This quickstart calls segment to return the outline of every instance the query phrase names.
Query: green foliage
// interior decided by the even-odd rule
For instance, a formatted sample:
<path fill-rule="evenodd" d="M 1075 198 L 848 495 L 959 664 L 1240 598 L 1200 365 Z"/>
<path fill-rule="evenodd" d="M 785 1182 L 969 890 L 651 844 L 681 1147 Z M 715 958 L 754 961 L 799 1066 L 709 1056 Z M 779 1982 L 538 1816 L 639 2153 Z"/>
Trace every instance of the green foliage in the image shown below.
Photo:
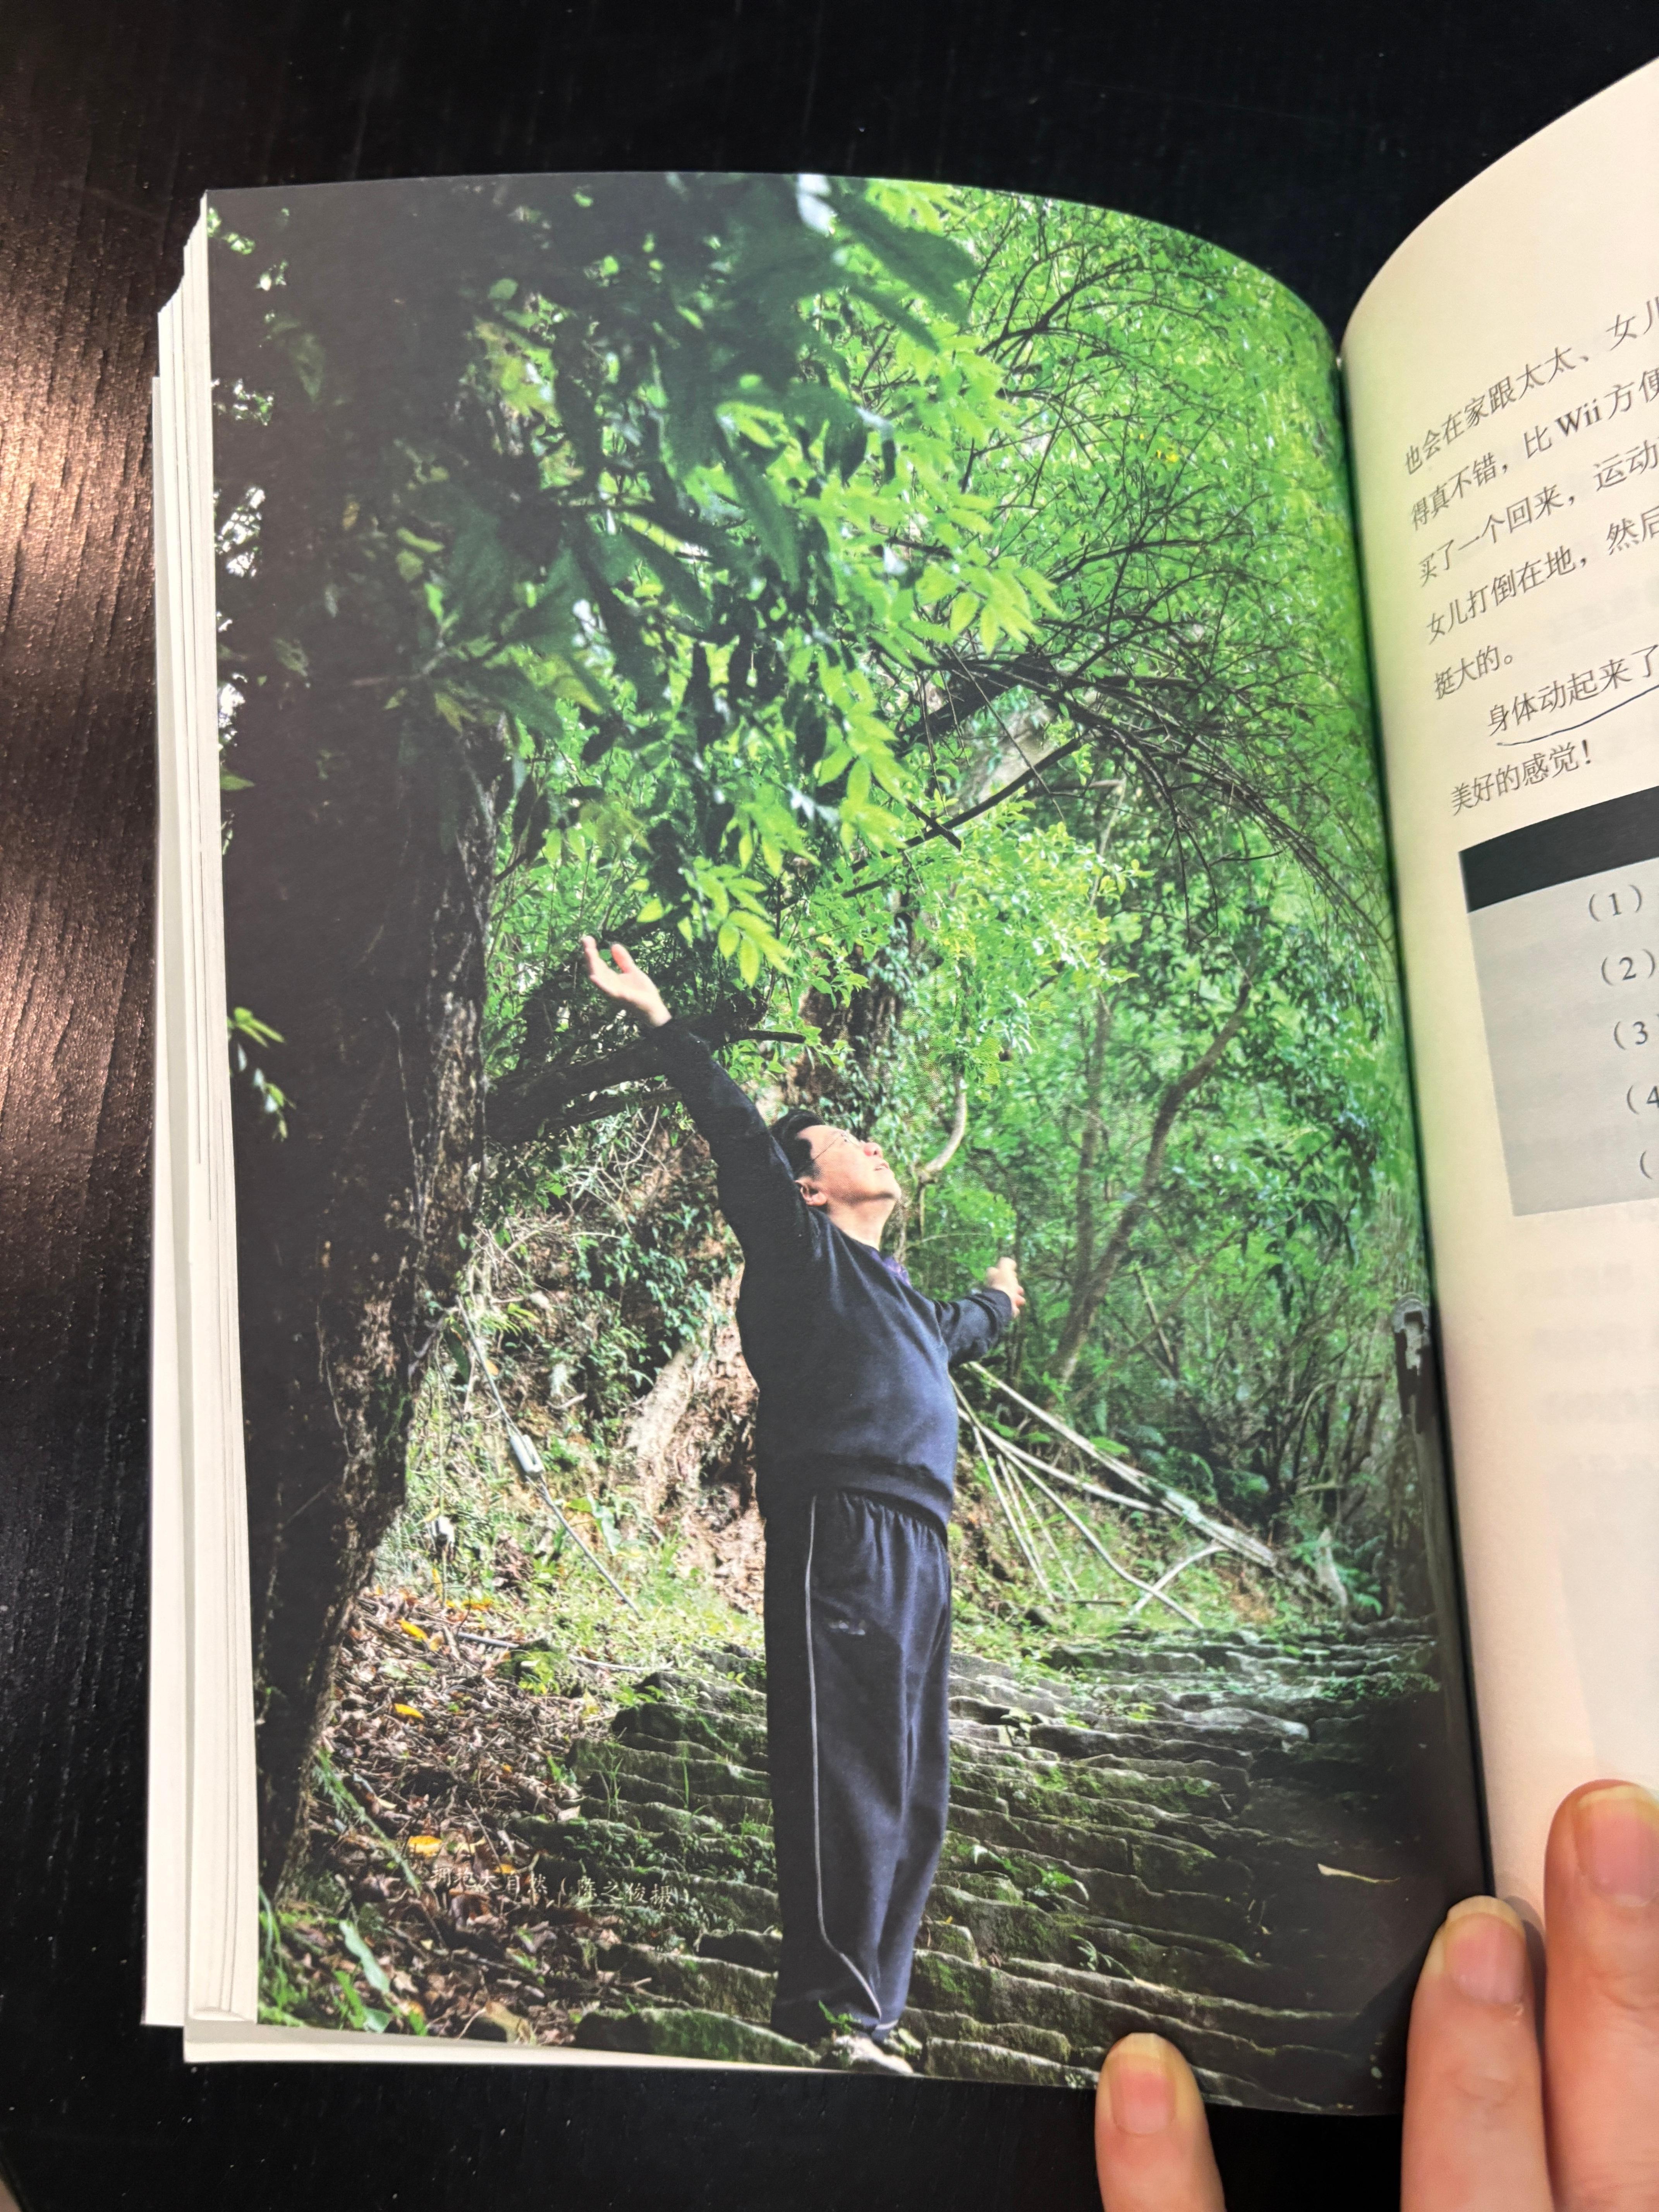
<path fill-rule="evenodd" d="M 732 964 L 746 984 L 787 963 L 778 915 L 824 858 L 887 850 L 904 783 L 884 711 L 883 669 L 922 667 L 934 642 L 969 623 L 985 644 L 1023 640 L 1049 594 L 1041 576 L 1014 558 L 985 556 L 986 501 L 960 482 L 956 441 L 994 437 L 1006 411 L 992 367 L 953 327 L 971 258 L 942 234 L 937 193 L 836 180 L 797 187 L 778 178 L 641 176 L 526 181 L 533 204 L 476 184 L 421 187 L 381 274 L 368 225 L 338 236 L 328 194 L 298 195 L 264 240 L 218 230 L 216 347 L 228 370 L 221 492 L 232 699 L 257 684 L 313 684 L 331 672 L 349 617 L 373 633 L 386 673 L 347 678 L 407 722 L 450 806 L 491 805 L 533 887 L 558 870 L 623 864 L 617 918 L 654 922 Z M 259 525 L 267 483 L 297 451 L 328 453 L 337 525 L 310 544 L 307 581 L 270 633 L 270 547 Z M 858 387 L 865 326 L 880 327 L 891 356 L 888 405 L 871 408 Z M 419 330 L 423 357 L 382 364 L 376 349 Z M 380 311 L 387 327 L 365 337 L 361 318 Z"/>
<path fill-rule="evenodd" d="M 233 1066 L 238 1074 L 246 1074 L 276 1138 L 285 1139 L 288 1133 L 288 1114 L 294 1102 L 289 1094 L 272 1079 L 259 1060 L 251 1056 L 250 1047 L 257 1051 L 285 1042 L 281 1034 L 253 1015 L 246 1007 L 234 1007 L 228 1018 Z"/>
<path fill-rule="evenodd" d="M 1401 1468 L 1385 1317 L 1424 1277 L 1346 491 L 1329 341 L 1271 280 L 1194 241 L 1126 217 L 1018 196 L 842 180 L 644 174 L 388 186 L 379 218 L 338 225 L 329 192 L 297 193 L 268 236 L 244 236 L 228 201 L 215 249 L 229 788 L 238 698 L 329 685 L 391 715 L 443 822 L 483 815 L 495 842 L 485 1060 L 497 1105 L 560 1079 L 531 1117 L 545 1139 L 494 1163 L 489 1219 L 544 1225 L 565 1378 L 599 1453 L 623 1408 L 707 1322 L 734 1258 L 701 1169 L 640 1117 L 640 1075 L 580 1077 L 626 1036 L 571 969 L 579 935 L 623 936 L 679 1011 L 736 1006 L 734 1073 L 758 1090 L 812 1076 L 873 1127 L 915 1186 L 905 1256 L 928 1288 L 952 1294 L 1003 1249 L 1018 1254 L 1031 1303 L 1007 1354 L 1016 1377 L 1193 1495 L 1292 1542 L 1330 1524 L 1363 1596 L 1398 1583 Z M 288 474 L 307 483 L 306 530 L 283 536 L 266 493 Z M 921 1174 L 945 1146 L 960 1090 L 968 1133 L 948 1162 Z M 642 1209 L 627 1194 L 641 1176 L 672 1185 Z"/>

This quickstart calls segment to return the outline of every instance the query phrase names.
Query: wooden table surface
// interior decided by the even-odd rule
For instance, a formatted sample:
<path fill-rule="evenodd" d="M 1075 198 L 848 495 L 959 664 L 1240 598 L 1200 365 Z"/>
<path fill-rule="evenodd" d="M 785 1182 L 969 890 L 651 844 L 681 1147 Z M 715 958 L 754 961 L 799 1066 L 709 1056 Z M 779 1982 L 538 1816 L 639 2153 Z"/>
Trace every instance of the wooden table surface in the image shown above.
<path fill-rule="evenodd" d="M 838 169 L 1035 189 L 1117 206 L 1195 231 L 1273 270 L 1338 327 L 1381 259 L 1438 201 L 1515 143 L 1646 58 L 1656 42 L 1643 2 L 1297 0 L 1267 12 L 1229 0 L 10 0 L 0 23 L 0 1455 L 5 1469 L 0 1544 L 0 2143 L 24 2212 L 477 2207 L 830 2208 L 1091 2206 L 1087 2100 L 1050 2092 L 830 2077 L 182 2066 L 175 2033 L 139 2029 L 145 1674 L 147 1274 L 154 776 L 148 405 L 155 324 L 204 187 L 408 173 L 617 167 Z M 1232 2205 L 1395 2200 L 1398 2135 L 1392 2124 L 1231 2113 L 1216 2123 Z"/>

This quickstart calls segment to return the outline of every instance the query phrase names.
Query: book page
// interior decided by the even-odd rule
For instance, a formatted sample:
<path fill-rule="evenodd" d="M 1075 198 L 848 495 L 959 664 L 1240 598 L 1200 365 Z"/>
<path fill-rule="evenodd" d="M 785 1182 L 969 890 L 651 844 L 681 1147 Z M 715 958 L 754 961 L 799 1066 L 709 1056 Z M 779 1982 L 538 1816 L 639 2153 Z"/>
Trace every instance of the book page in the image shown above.
<path fill-rule="evenodd" d="M 1364 569 L 1382 726 L 1488 1808 L 1498 1890 L 1537 1905 L 1549 1815 L 1565 1790 L 1600 1774 L 1659 1782 L 1659 1400 L 1652 1379 L 1659 1328 L 1659 260 L 1651 218 L 1659 189 L 1659 68 L 1646 69 L 1523 145 L 1433 216 L 1389 264 L 1357 309 L 1345 342 Z"/>
<path fill-rule="evenodd" d="M 150 2019 L 161 2025 L 184 2000 L 185 2018 L 246 2019 L 257 2002 L 257 1920 L 229 1904 L 257 1894 L 252 1713 L 240 1364 L 234 1355 L 237 1310 L 228 1088 L 222 1051 L 226 1006 L 216 732 L 205 236 L 199 228 L 186 248 L 183 283 L 161 319 L 155 432 L 159 812 L 156 1356 L 153 1371 L 153 1661 L 147 1994 Z"/>
<path fill-rule="evenodd" d="M 188 1783 L 186 1517 L 175 1237 L 171 1087 L 168 1066 L 167 952 L 177 929 L 178 860 L 166 821 L 158 853 L 153 1194 L 151 1389 L 151 1474 L 144 2023 L 182 2027 L 186 2003 Z M 168 610 L 158 605 L 158 640 L 166 640 Z M 171 702 L 161 699 L 157 717 L 168 714 Z M 158 562 L 158 583 L 165 592 L 164 564 Z"/>
<path fill-rule="evenodd" d="M 1217 249 L 1132 217 L 1030 198 L 871 179 L 647 174 L 431 180 L 226 194 L 209 212 L 218 720 L 191 724 L 223 799 L 198 811 L 194 852 L 222 875 L 229 1064 L 216 1003 L 198 1018 L 232 1120 L 244 1458 L 203 1471 L 245 1525 L 264 1911 L 257 2027 L 186 2015 L 187 2061 L 339 2053 L 430 2063 L 432 2051 L 819 2066 L 1081 2087 L 1126 2027 L 1166 2027 L 1220 2100 L 1332 2113 L 1396 2107 L 1409 1983 L 1433 1926 L 1480 1872 L 1474 1785 L 1427 1335 L 1427 1274 L 1339 391 L 1329 337 L 1299 301 Z M 223 1906 L 255 1929 L 252 1872 Z"/>

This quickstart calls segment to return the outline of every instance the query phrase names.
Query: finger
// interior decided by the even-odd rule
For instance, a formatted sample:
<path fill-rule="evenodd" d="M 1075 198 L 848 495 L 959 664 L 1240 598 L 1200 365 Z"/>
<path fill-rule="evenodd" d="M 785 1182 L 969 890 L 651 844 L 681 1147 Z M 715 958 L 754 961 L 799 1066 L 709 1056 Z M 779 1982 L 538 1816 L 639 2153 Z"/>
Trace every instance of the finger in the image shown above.
<path fill-rule="evenodd" d="M 1516 1913 L 1496 1899 L 1476 1897 L 1455 1907 L 1431 1945 L 1418 1984 L 1410 2025 L 1402 2165 L 1401 2212 L 1548 2212 L 1551 2203 L 1544 2136 L 1540 2065 L 1525 1932 Z"/>
<path fill-rule="evenodd" d="M 1200 2093 L 1188 2066 L 1173 2045 L 1157 2035 L 1139 2033 L 1125 2037 L 1112 2048 L 1103 2069 L 1097 2094 L 1095 2136 L 1097 2173 L 1105 2212 L 1222 2212 L 1223 2197 Z"/>
<path fill-rule="evenodd" d="M 619 971 L 624 975 L 632 975 L 638 972 L 636 964 L 624 947 L 619 944 L 613 944 L 611 949 L 612 957 Z"/>
<path fill-rule="evenodd" d="M 584 934 L 580 941 L 588 972 L 592 980 L 599 982 L 606 972 L 603 958 L 599 952 L 594 938 L 590 934 Z"/>
<path fill-rule="evenodd" d="M 1635 1784 L 1603 1782 L 1585 1786 L 1565 1800 L 1553 1823 L 1546 1863 L 1546 1908 L 1549 1951 L 1546 2042 L 1551 2154 L 1558 2193 L 1566 2205 L 1650 2206 L 1659 2197 L 1659 1802 Z"/>

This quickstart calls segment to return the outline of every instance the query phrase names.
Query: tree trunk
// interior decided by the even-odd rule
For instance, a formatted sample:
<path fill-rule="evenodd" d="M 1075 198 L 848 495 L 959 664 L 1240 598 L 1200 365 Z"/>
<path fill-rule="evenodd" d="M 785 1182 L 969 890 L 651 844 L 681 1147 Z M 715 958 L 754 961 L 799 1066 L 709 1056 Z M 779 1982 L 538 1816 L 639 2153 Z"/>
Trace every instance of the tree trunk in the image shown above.
<path fill-rule="evenodd" d="M 346 1614 L 404 1494 L 407 1440 L 416 1387 L 465 1254 L 481 1157 L 483 923 L 494 842 L 486 805 L 449 823 L 421 766 L 449 732 L 417 733 L 337 684 L 316 694 L 296 685 L 258 694 L 239 717 L 236 765 L 253 787 L 235 810 L 235 866 L 226 872 L 230 1000 L 280 1033 L 283 1042 L 254 1054 L 292 1101 L 283 1139 L 245 1073 L 235 1079 L 240 1293 L 258 1721 L 261 1880 L 274 1889 L 294 1852 L 313 1749 Z"/>
<path fill-rule="evenodd" d="M 212 312 L 220 395 L 214 446 L 221 526 L 240 512 L 252 550 L 218 569 L 222 651 L 240 694 L 228 763 L 236 774 L 225 886 L 229 999 L 281 1036 L 243 1050 L 292 1100 L 283 1139 L 244 1071 L 234 1081 L 239 1266 L 263 1881 L 274 1888 L 293 1855 L 313 1745 L 346 1613 L 403 1496 L 410 1418 L 422 1364 L 465 1255 L 482 1155 L 481 1018 L 501 740 L 484 726 L 465 738 L 439 716 L 429 690 L 392 689 L 425 649 L 416 599 L 392 574 L 383 541 L 402 517 L 435 422 L 453 434 L 477 311 L 441 273 L 483 265 L 507 216 L 489 195 L 459 190 L 424 201 L 416 220 L 396 193 L 374 194 L 346 224 L 329 187 L 298 199 L 251 258 L 215 249 Z M 260 289 L 252 276 L 279 252 L 288 257 L 279 291 Z"/>
<path fill-rule="evenodd" d="M 1214 1071 L 1242 1027 L 1253 988 L 1253 977 L 1244 977 L 1232 1012 L 1200 1059 L 1166 1087 L 1155 1112 L 1148 1146 L 1135 1186 L 1120 1210 L 1106 1244 L 1085 1273 L 1080 1270 L 1057 1347 L 1054 1371 L 1056 1386 L 1062 1391 L 1071 1381 L 1086 1338 L 1139 1223 L 1156 1193 L 1173 1129 L 1181 1110 Z"/>

